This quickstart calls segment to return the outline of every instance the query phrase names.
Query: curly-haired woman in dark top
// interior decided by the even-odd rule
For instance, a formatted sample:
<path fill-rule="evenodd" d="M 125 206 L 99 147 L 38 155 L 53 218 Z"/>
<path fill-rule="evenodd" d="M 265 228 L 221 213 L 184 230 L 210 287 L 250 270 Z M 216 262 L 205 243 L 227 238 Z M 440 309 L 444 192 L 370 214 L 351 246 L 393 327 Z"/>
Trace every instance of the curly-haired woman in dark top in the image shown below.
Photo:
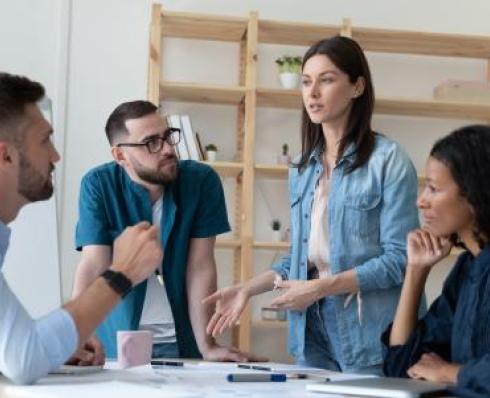
<path fill-rule="evenodd" d="M 386 348 L 384 370 L 387 376 L 409 377 L 453 384 L 457 395 L 472 397 L 490 397 L 490 181 L 490 126 L 475 125 L 459 129 L 435 144 L 426 165 L 426 185 L 417 203 L 425 219 L 425 228 L 410 232 L 407 240 L 408 262 L 401 296 L 393 324 L 381 337 Z M 448 255 L 452 245 L 458 245 L 467 249 L 460 256 L 445 283 L 442 292 L 422 319 L 417 322 L 417 310 L 427 277 L 433 265 Z"/>

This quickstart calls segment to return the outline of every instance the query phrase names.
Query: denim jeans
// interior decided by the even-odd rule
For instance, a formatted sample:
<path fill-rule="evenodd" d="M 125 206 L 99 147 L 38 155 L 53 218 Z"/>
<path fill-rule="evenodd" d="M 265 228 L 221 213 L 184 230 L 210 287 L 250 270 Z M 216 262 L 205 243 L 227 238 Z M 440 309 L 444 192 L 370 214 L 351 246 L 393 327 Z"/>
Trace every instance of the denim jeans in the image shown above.
<path fill-rule="evenodd" d="M 314 303 L 307 309 L 306 318 L 305 343 L 304 357 L 296 362 L 300 365 L 321 368 L 334 371 L 343 371 L 353 373 L 357 373 L 382 375 L 382 364 L 358 368 L 347 367 L 343 364 L 340 349 L 340 342 L 337 325 L 333 300 L 333 297 L 326 297 Z"/>
<path fill-rule="evenodd" d="M 177 342 L 173 342 L 175 343 L 164 343 L 154 344 L 152 350 L 152 358 L 180 358 Z"/>

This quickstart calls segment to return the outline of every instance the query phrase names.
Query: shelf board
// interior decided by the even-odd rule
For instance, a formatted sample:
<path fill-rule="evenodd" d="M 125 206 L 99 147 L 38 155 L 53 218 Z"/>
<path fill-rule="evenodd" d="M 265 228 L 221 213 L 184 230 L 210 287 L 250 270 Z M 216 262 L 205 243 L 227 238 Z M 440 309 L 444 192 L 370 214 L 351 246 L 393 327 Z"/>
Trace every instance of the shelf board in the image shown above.
<path fill-rule="evenodd" d="M 290 248 L 290 243 L 288 242 L 275 242 L 259 241 L 255 241 L 253 245 L 255 249 L 273 250 L 282 251 L 286 251 Z"/>
<path fill-rule="evenodd" d="M 379 114 L 398 115 L 417 116 L 443 118 L 456 119 L 467 119 L 490 120 L 490 105 L 483 105 L 468 103 L 463 103 L 435 100 L 422 100 L 400 99 L 385 99 L 381 98 L 376 100 L 375 113 Z"/>
<path fill-rule="evenodd" d="M 245 88 L 240 86 L 205 85 L 192 83 L 165 82 L 160 83 L 160 100 L 167 100 L 189 102 L 209 103 L 218 104 L 236 105 L 241 102 L 245 94 Z"/>
<path fill-rule="evenodd" d="M 431 117 L 442 118 L 490 120 L 490 105 L 483 105 L 472 103 L 463 103 L 447 101 L 433 100 L 424 100 L 385 98 L 379 98 L 376 100 L 375 113 L 381 114 Z M 297 109 L 300 110 L 302 106 L 301 92 L 294 90 L 263 88 L 257 88 L 257 105 L 264 107 L 287 108 Z"/>
<path fill-rule="evenodd" d="M 243 170 L 243 163 L 217 161 L 213 162 L 203 161 L 201 163 L 208 165 L 214 169 L 219 175 L 223 177 L 227 177 L 236 178 Z"/>
<path fill-rule="evenodd" d="M 309 46 L 321 39 L 333 36 L 338 35 L 340 31 L 340 26 L 303 23 L 287 22 L 264 20 L 259 20 L 258 25 L 258 39 L 259 43 L 276 44 L 288 45 Z"/>
<path fill-rule="evenodd" d="M 255 164 L 255 170 L 257 177 L 261 178 L 280 179 L 288 179 L 288 171 L 289 167 L 286 165 L 275 165 L 259 164 Z"/>
<path fill-rule="evenodd" d="M 352 26 L 352 38 L 357 41 L 365 51 L 413 54 L 436 56 L 479 58 L 487 59 L 490 58 L 490 37 L 486 36 L 450 34 L 380 29 L 358 27 Z"/>
<path fill-rule="evenodd" d="M 251 320 L 252 326 L 263 328 L 284 328 L 288 325 L 287 321 L 271 320 Z"/>
<path fill-rule="evenodd" d="M 359 42 L 365 51 L 460 57 L 490 59 L 490 38 L 486 36 L 436 33 L 381 29 L 351 26 L 352 38 Z M 175 37 L 191 39 L 236 42 L 241 41 L 245 36 L 249 19 L 241 17 L 208 15 L 189 13 L 163 11 L 161 19 L 161 34 L 165 37 Z M 264 20 L 258 20 L 258 39 L 259 43 L 308 46 L 321 39 L 337 35 L 341 32 L 341 25 L 331 25 Z"/>
<path fill-rule="evenodd" d="M 285 108 L 301 110 L 302 108 L 302 103 L 301 92 L 297 90 L 279 89 L 267 88 L 257 88 L 257 105 L 262 107 Z"/>
<path fill-rule="evenodd" d="M 447 34 L 368 28 L 352 26 L 352 38 L 359 42 L 365 51 L 392 53 L 401 53 L 455 57 L 481 58 L 486 59 L 490 58 L 490 38 L 486 36 Z M 329 25 L 259 20 L 259 43 L 308 46 L 321 39 L 338 35 L 341 31 L 341 25 Z"/>
<path fill-rule="evenodd" d="M 238 248 L 241 246 L 241 241 L 238 239 L 217 239 L 216 242 L 216 247 L 219 248 L 229 248 L 233 249 Z"/>
<path fill-rule="evenodd" d="M 248 18 L 195 14 L 191 13 L 169 12 L 165 11 L 162 13 L 161 26 L 161 30 L 162 36 L 204 40 L 225 41 L 239 42 L 243 38 L 247 28 Z"/>

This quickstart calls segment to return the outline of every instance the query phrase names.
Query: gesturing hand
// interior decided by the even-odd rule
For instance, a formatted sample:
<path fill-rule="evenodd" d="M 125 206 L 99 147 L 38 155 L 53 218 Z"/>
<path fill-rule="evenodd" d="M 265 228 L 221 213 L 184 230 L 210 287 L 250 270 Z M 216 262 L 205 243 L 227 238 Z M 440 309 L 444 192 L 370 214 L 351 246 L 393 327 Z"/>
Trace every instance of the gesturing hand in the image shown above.
<path fill-rule="evenodd" d="M 207 325 L 206 332 L 214 337 L 224 332 L 228 328 L 232 327 L 239 320 L 240 316 L 248 302 L 250 296 L 246 288 L 240 285 L 236 285 L 226 288 L 220 289 L 211 295 L 203 299 L 203 304 L 207 305 L 215 303 L 215 312 Z"/>
<path fill-rule="evenodd" d="M 282 309 L 302 311 L 306 310 L 313 303 L 321 298 L 320 279 L 315 279 L 311 280 L 297 280 L 277 281 L 277 288 L 285 289 L 285 293 L 276 298 L 271 302 L 271 306 L 277 308 Z"/>

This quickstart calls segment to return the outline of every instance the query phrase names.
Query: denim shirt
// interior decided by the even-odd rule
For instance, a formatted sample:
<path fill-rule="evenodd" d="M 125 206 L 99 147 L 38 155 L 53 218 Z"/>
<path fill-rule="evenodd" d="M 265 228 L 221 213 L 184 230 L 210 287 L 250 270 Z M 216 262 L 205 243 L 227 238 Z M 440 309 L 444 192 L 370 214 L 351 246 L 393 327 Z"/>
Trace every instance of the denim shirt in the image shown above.
<path fill-rule="evenodd" d="M 353 268 L 356 273 L 362 300 L 351 300 L 345 305 L 348 294 L 334 296 L 335 315 L 337 319 L 341 356 L 338 361 L 344 371 L 382 363 L 382 351 L 379 337 L 388 324 L 393 320 L 403 280 L 406 261 L 406 237 L 409 231 L 419 226 L 416 199 L 418 185 L 416 171 L 407 155 L 396 143 L 377 133 L 373 151 L 367 163 L 346 175 L 344 170 L 356 159 L 353 145 L 349 146 L 332 172 L 331 179 L 331 188 L 328 200 L 328 226 L 330 233 L 330 264 L 333 275 Z M 318 179 L 324 172 L 318 149 L 311 156 L 305 169 L 291 168 L 289 175 L 289 190 L 292 246 L 289 253 L 272 267 L 284 279 L 307 279 L 308 242 L 310 231 L 310 219 L 315 187 Z M 289 311 L 288 350 L 298 360 L 304 359 L 306 312 Z"/>
<path fill-rule="evenodd" d="M 444 360 L 462 365 L 457 378 L 457 383 L 453 391 L 458 397 L 490 397 L 490 247 L 486 246 L 475 258 L 468 250 L 461 254 L 444 284 L 441 295 L 436 299 L 425 316 L 418 323 L 404 345 L 389 346 L 389 337 L 391 333 L 391 324 L 382 337 L 385 353 L 384 371 L 387 376 L 396 377 L 407 377 L 407 369 L 416 363 L 424 353 L 433 352 L 441 356 Z"/>

